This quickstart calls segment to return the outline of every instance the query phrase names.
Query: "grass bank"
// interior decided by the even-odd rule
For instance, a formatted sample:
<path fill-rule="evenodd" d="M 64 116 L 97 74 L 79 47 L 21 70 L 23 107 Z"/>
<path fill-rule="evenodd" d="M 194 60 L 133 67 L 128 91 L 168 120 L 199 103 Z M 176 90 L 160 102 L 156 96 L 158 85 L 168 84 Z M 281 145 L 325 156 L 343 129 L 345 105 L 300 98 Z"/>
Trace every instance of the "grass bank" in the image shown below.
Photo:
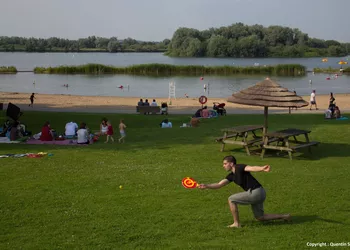
<path fill-rule="evenodd" d="M 0 66 L 0 74 L 13 74 L 17 73 L 17 68 L 13 66 Z"/>
<path fill-rule="evenodd" d="M 310 139 L 322 142 L 319 146 L 312 149 L 312 155 L 305 150 L 295 156 L 293 160 L 273 154 L 262 160 L 259 156 L 247 156 L 244 149 L 238 146 L 228 145 L 224 152 L 220 152 L 220 144 L 214 142 L 214 138 L 222 136 L 221 129 L 238 125 L 263 124 L 263 115 L 237 115 L 203 120 L 199 128 L 179 128 L 181 124 L 189 120 L 188 115 L 168 116 L 173 125 L 173 129 L 160 129 L 158 124 L 165 117 L 124 114 L 105 114 L 116 129 L 119 119 L 124 117 L 127 128 L 126 144 L 105 144 L 103 137 L 95 144 L 87 146 L 70 146 L 7 144 L 0 144 L 0 154 L 49 152 L 54 156 L 39 158 L 1 158 L 0 177 L 0 230 L 0 249 L 204 249 L 232 249 L 233 245 L 240 249 L 306 249 L 307 242 L 347 242 L 350 228 L 348 184 L 350 172 L 350 121 L 323 120 L 323 114 L 287 115 L 269 115 L 269 131 L 290 127 L 311 130 Z M 219 190 L 190 190 L 182 188 L 181 179 L 188 176 L 195 178 L 201 183 L 212 183 L 222 180 L 227 174 L 222 167 L 222 158 L 229 154 L 235 155 L 239 163 L 254 165 L 271 164 L 271 172 L 252 173 L 267 190 L 265 213 L 292 213 L 293 219 L 292 223 L 276 222 L 261 223 L 254 220 L 250 206 L 239 206 L 240 217 L 243 228 L 234 230 L 225 227 L 232 222 L 227 202 L 229 195 L 243 191 L 238 186 L 231 184 Z M 25 112 L 21 119 L 32 132 L 38 132 L 45 121 L 49 120 L 56 130 L 62 132 L 66 122 L 73 120 L 77 122 L 85 121 L 91 129 L 98 130 L 102 114 L 74 113 Z M 4 122 L 5 113 L 0 118 L 0 124 Z"/>
<path fill-rule="evenodd" d="M 212 66 L 190 65 L 180 65 L 158 64 L 148 64 L 134 65 L 127 67 L 117 67 L 98 64 L 85 64 L 87 65 L 50 67 L 46 68 L 42 67 L 35 67 L 34 72 L 38 74 L 120 74 L 143 75 L 221 75 L 246 74 L 253 74 L 276 75 L 286 76 L 305 75 L 306 69 L 304 66 L 297 64 L 289 64 L 270 66 L 250 66 L 246 67 L 226 66 Z"/>
<path fill-rule="evenodd" d="M 339 68 L 334 68 L 328 67 L 330 68 L 315 68 L 312 70 L 316 73 L 340 73 L 340 72 Z M 350 67 L 348 67 L 344 68 L 344 69 L 343 73 L 350 74 Z"/>

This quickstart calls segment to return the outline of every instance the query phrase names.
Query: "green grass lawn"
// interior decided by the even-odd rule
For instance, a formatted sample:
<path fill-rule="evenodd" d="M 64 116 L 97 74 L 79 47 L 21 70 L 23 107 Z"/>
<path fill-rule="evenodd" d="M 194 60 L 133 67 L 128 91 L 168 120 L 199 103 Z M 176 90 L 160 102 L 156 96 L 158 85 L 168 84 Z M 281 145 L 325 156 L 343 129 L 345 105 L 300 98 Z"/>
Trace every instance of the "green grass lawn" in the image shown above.
<path fill-rule="evenodd" d="M 100 120 L 104 115 L 111 120 L 116 130 L 120 118 L 124 118 L 127 126 L 126 144 L 104 144 L 103 139 L 92 145 L 83 147 L 71 146 L 10 144 L 0 144 L 0 154 L 10 153 L 47 152 L 54 155 L 41 158 L 0 158 L 0 249 L 202 249 L 307 249 L 306 242 L 350 242 L 349 191 L 350 161 L 350 121 L 323 120 L 323 115 L 269 115 L 269 130 L 292 128 L 311 129 L 310 139 L 320 141 L 321 145 L 313 148 L 312 156 L 305 150 L 295 154 L 293 160 L 271 154 L 262 160 L 257 156 L 247 156 L 243 148 L 232 145 L 227 145 L 224 153 L 219 151 L 220 146 L 213 139 L 222 135 L 219 129 L 238 125 L 263 124 L 263 115 L 234 115 L 206 120 L 197 128 L 180 128 L 181 123 L 189 121 L 189 115 L 170 116 L 174 128 L 161 130 L 158 125 L 164 116 L 155 116 L 107 114 L 26 112 L 21 119 L 32 132 L 39 132 L 44 120 L 49 120 L 54 128 L 62 132 L 65 124 L 71 120 L 78 122 L 85 121 L 91 129 L 98 130 Z M 229 195 L 242 190 L 237 185 L 231 184 L 219 190 L 184 189 L 181 184 L 182 178 L 190 176 L 202 183 L 211 183 L 223 179 L 227 174 L 222 167 L 222 157 L 232 153 L 239 162 L 254 165 L 271 164 L 271 173 L 254 173 L 267 191 L 265 213 L 292 213 L 293 219 L 292 223 L 278 222 L 256 222 L 249 206 L 239 206 L 242 229 L 229 229 L 225 227 L 233 222 L 227 203 Z"/>

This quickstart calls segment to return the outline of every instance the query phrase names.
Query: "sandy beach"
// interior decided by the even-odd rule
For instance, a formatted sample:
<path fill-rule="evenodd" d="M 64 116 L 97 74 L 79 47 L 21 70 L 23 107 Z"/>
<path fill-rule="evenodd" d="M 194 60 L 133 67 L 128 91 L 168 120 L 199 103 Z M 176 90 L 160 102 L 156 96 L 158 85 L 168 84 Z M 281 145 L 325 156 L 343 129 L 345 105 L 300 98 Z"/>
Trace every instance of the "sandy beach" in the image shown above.
<path fill-rule="evenodd" d="M 26 93 L 20 93 L 0 92 L 0 103 L 4 103 L 4 109 L 6 109 L 9 102 L 10 102 L 18 106 L 23 110 L 49 111 L 74 112 L 120 113 L 136 113 L 136 108 L 137 103 L 141 97 L 120 97 L 98 96 L 85 96 L 65 95 L 35 94 L 34 107 L 28 107 L 30 94 Z M 201 106 L 197 98 L 178 98 L 171 100 L 169 107 L 169 112 L 175 114 L 192 114 Z M 226 109 L 228 114 L 241 113 L 261 113 L 263 109 L 262 107 L 250 106 L 235 104 L 227 102 L 225 98 L 208 98 L 207 107 L 212 108 L 213 102 L 226 103 Z M 328 107 L 329 99 L 329 95 L 317 95 L 316 99 L 319 110 L 310 111 L 309 106 L 291 111 L 294 113 L 317 112 L 323 112 Z M 335 94 L 336 102 L 342 112 L 350 112 L 350 94 Z M 282 113 L 288 112 L 288 109 L 274 108 L 270 108 L 271 112 Z M 159 106 L 161 102 L 169 102 L 168 98 L 157 98 L 156 100 Z M 309 96 L 303 96 L 304 100 L 309 102 L 310 98 Z"/>

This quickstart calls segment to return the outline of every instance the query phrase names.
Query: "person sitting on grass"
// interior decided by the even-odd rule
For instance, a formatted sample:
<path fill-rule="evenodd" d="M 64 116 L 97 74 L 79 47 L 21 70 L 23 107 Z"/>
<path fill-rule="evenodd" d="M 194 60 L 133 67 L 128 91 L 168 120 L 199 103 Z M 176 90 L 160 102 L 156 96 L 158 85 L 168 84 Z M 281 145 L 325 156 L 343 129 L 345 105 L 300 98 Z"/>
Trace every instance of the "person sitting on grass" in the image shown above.
<path fill-rule="evenodd" d="M 338 106 L 335 106 L 334 111 L 333 117 L 339 119 L 337 118 L 341 118 L 341 114 L 340 110 Z"/>
<path fill-rule="evenodd" d="M 207 108 L 207 106 L 203 106 L 205 107 L 198 109 L 194 115 L 194 116 L 198 118 L 203 117 L 203 110 L 206 110 Z"/>
<path fill-rule="evenodd" d="M 78 131 L 78 124 L 72 121 L 70 122 L 68 122 L 65 126 L 65 138 L 70 139 L 74 138 L 76 135 L 77 129 Z"/>
<path fill-rule="evenodd" d="M 32 133 L 28 131 L 27 133 L 25 130 L 25 125 L 20 123 L 20 121 L 14 121 L 10 129 L 9 130 L 9 139 L 12 141 L 22 141 L 22 142 L 27 140 L 29 135 Z"/>
<path fill-rule="evenodd" d="M 100 125 L 100 131 L 94 134 L 100 136 L 105 135 L 107 134 L 108 126 L 107 124 L 108 120 L 107 118 L 103 118 Z"/>
<path fill-rule="evenodd" d="M 19 132 L 18 130 L 19 122 L 15 121 L 12 125 L 11 129 L 10 130 L 10 140 L 12 141 L 16 141 L 18 138 L 18 132 Z"/>
<path fill-rule="evenodd" d="M 164 119 L 161 124 L 160 123 L 161 128 L 172 128 L 172 124 L 168 119 Z"/>
<path fill-rule="evenodd" d="M 89 134 L 88 130 L 86 126 L 86 123 L 82 122 L 80 125 L 79 130 L 77 132 L 77 144 L 89 144 L 90 140 L 89 142 Z"/>
<path fill-rule="evenodd" d="M 208 109 L 206 108 L 204 109 L 203 109 L 201 114 L 203 118 L 209 118 L 210 117 L 210 113 Z"/>
<path fill-rule="evenodd" d="M 11 122 L 10 120 L 6 120 L 3 125 L 2 130 L 0 134 L 0 137 L 5 137 L 7 132 L 8 132 L 9 129 L 11 129 Z"/>
<path fill-rule="evenodd" d="M 51 128 L 50 123 L 51 122 L 47 121 L 43 124 L 45 125 L 42 127 L 40 139 L 42 141 L 50 141 L 54 140 L 54 134 L 52 129 Z"/>
<path fill-rule="evenodd" d="M 193 127 L 198 127 L 200 122 L 200 119 L 196 118 L 198 117 L 193 116 L 190 121 L 190 126 Z"/>

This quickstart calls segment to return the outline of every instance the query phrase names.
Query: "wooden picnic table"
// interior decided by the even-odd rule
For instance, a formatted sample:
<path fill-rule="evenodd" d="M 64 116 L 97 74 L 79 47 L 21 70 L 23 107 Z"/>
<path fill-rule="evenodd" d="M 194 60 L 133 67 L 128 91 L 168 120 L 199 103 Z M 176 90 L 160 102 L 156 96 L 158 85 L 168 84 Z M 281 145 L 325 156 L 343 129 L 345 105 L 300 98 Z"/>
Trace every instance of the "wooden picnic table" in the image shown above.
<path fill-rule="evenodd" d="M 320 143 L 316 141 L 310 141 L 308 134 L 312 132 L 309 130 L 303 130 L 291 128 L 287 129 L 266 133 L 264 137 L 263 147 L 261 155 L 263 159 L 266 149 L 270 149 L 275 150 L 284 151 L 288 152 L 289 157 L 292 161 L 292 153 L 298 149 L 307 147 L 311 154 L 311 147 L 316 145 Z M 297 137 L 301 135 L 304 135 L 305 140 L 298 140 Z M 271 145 L 269 144 L 277 141 L 276 145 Z M 289 140 L 292 136 L 294 140 Z M 278 145 L 281 141 L 282 145 Z"/>
<path fill-rule="evenodd" d="M 246 150 L 247 154 L 250 155 L 250 152 L 249 147 L 259 142 L 262 143 L 262 136 L 257 136 L 255 132 L 263 129 L 263 125 L 243 125 L 245 126 L 240 126 L 222 129 L 221 131 L 225 133 L 224 134 L 223 137 L 216 138 L 216 142 L 221 142 L 222 144 L 221 149 L 221 153 L 224 149 L 226 144 L 234 144 L 243 146 Z M 248 138 L 251 133 L 253 138 Z M 237 140 L 239 138 L 242 140 Z"/>

